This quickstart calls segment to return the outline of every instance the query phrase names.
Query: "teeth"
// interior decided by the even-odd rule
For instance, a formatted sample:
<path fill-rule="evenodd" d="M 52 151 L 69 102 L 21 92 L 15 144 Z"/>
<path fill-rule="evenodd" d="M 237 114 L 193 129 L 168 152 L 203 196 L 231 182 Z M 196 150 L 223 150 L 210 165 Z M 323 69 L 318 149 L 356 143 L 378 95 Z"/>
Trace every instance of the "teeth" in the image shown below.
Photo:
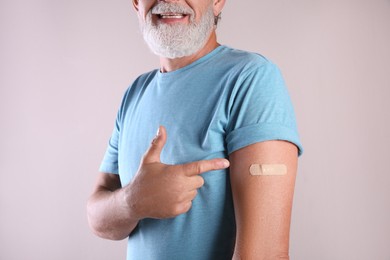
<path fill-rule="evenodd" d="M 184 15 L 180 14 L 162 14 L 159 16 L 163 19 L 180 19 L 184 17 Z"/>

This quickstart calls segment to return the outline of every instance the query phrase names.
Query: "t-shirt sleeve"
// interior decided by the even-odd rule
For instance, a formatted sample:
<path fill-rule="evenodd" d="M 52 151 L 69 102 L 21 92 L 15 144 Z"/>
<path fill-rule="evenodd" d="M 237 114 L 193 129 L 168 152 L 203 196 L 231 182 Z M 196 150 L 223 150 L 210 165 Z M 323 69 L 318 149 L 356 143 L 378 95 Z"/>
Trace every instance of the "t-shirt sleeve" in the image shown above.
<path fill-rule="evenodd" d="M 117 113 L 117 115 L 114 128 L 105 153 L 99 169 L 100 172 L 108 173 L 119 174 L 118 154 L 120 134 L 121 128 L 124 108 L 129 91 L 130 88 L 128 88 L 125 93 L 122 100 L 121 105 Z"/>
<path fill-rule="evenodd" d="M 108 173 L 119 174 L 118 165 L 118 149 L 119 137 L 120 129 L 118 120 L 118 116 L 117 115 L 116 123 L 110 139 L 105 153 L 99 169 L 100 172 Z"/>
<path fill-rule="evenodd" d="M 238 78 L 230 98 L 229 109 L 230 113 L 226 139 L 228 152 L 229 154 L 243 147 L 259 142 L 273 140 L 282 140 L 291 142 L 297 146 L 300 155 L 303 151 L 298 135 L 293 107 L 288 92 L 281 74 L 278 68 L 272 62 L 267 61 L 260 64 L 250 67 L 242 72 Z"/>

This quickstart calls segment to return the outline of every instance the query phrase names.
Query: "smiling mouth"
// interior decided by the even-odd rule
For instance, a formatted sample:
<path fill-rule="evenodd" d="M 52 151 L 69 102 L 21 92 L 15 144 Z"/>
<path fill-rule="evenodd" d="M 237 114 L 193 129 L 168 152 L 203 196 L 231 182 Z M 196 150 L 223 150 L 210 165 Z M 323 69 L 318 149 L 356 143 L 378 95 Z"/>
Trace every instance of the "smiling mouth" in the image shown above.
<path fill-rule="evenodd" d="M 159 18 L 165 19 L 169 18 L 167 19 L 180 19 L 185 17 L 185 15 L 181 14 L 161 14 L 160 13 Z"/>
<path fill-rule="evenodd" d="M 180 13 L 164 13 L 160 14 L 155 14 L 158 18 L 163 19 L 180 19 L 184 18 L 189 15 L 188 14 Z"/>

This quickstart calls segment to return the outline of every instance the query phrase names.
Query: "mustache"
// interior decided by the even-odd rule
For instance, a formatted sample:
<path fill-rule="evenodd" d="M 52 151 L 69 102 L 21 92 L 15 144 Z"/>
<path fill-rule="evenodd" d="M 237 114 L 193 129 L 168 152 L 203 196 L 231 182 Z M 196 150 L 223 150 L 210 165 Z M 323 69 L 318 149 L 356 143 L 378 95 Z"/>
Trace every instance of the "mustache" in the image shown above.
<path fill-rule="evenodd" d="M 191 8 L 183 6 L 179 4 L 173 3 L 159 2 L 151 9 L 151 13 L 153 14 L 172 13 L 178 13 L 183 14 L 192 15 L 195 13 L 194 12 Z"/>

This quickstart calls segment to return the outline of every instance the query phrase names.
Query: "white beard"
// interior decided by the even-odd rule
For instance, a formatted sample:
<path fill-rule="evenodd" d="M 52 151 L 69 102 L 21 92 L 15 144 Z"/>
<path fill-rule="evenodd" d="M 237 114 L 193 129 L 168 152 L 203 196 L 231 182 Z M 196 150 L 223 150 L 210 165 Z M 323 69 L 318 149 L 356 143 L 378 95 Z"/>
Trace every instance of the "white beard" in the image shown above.
<path fill-rule="evenodd" d="M 198 24 L 194 20 L 194 13 L 192 9 L 186 8 L 180 5 L 169 3 L 161 2 L 149 11 L 144 22 L 140 19 L 140 26 L 144 39 L 153 53 L 159 56 L 173 59 L 192 55 L 201 49 L 206 43 L 214 27 L 214 17 L 212 3 L 203 15 Z M 190 15 L 190 19 L 189 24 L 162 24 L 164 23 L 153 24 L 152 17 L 152 13 L 157 11 L 161 12 L 186 13 Z"/>

